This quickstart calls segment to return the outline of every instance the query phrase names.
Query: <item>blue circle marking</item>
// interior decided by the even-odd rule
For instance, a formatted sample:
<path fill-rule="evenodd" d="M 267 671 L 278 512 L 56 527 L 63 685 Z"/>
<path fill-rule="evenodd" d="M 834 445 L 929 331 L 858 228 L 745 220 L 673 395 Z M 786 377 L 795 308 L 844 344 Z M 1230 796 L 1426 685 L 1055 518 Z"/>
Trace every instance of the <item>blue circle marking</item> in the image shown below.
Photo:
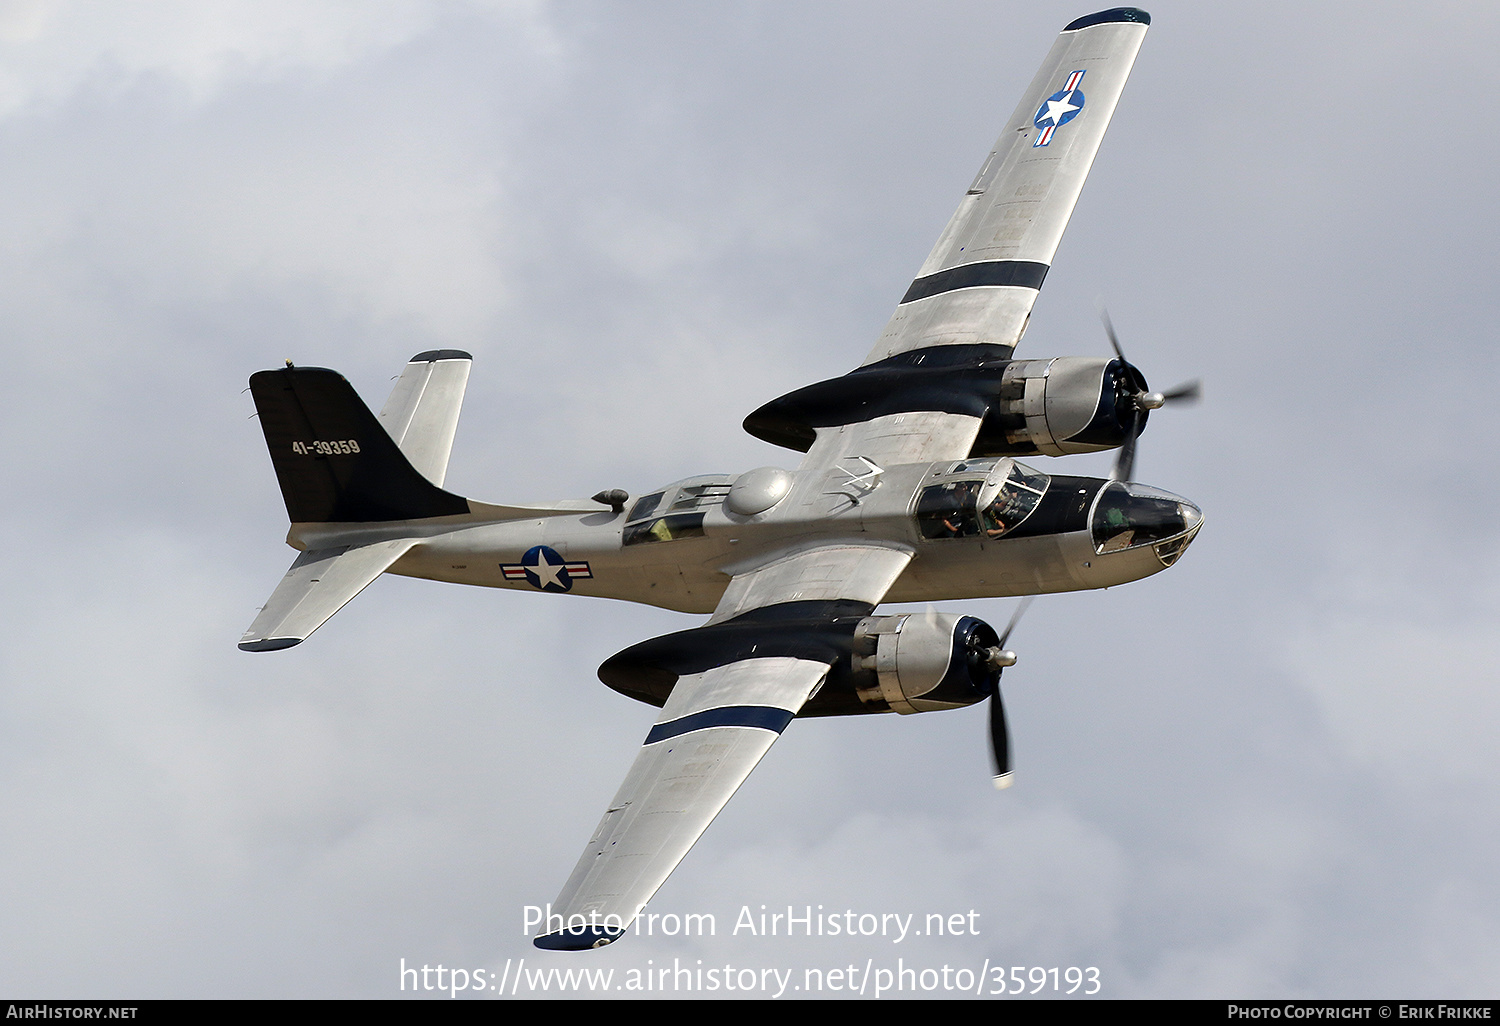
<path fill-rule="evenodd" d="M 1053 94 L 1039 108 L 1033 122 L 1038 128 L 1053 127 L 1060 127 L 1075 118 L 1084 106 L 1085 98 L 1080 89 L 1067 90 L 1063 89 Z"/>
<path fill-rule="evenodd" d="M 566 592 L 572 590 L 573 582 L 567 570 L 567 562 L 556 550 L 544 545 L 539 545 L 526 550 L 521 559 L 521 565 L 526 575 L 528 583 L 541 590 L 548 591 Z"/>
<path fill-rule="evenodd" d="M 1034 119 L 1034 126 L 1040 130 L 1033 146 L 1039 147 L 1048 145 L 1057 129 L 1074 119 L 1085 105 L 1085 98 L 1080 86 L 1086 71 L 1076 69 L 1068 77 L 1063 87 L 1046 99 L 1038 109 Z"/>

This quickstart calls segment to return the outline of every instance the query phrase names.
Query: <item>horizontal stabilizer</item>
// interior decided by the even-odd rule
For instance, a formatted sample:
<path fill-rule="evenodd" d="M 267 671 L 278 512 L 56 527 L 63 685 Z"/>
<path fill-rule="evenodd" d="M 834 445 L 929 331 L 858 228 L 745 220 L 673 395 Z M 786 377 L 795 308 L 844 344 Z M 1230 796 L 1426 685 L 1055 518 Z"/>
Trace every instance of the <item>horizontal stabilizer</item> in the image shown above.
<path fill-rule="evenodd" d="M 418 539 L 404 538 L 355 547 L 310 549 L 300 554 L 239 643 L 240 649 L 248 651 L 272 651 L 290 647 L 304 640 L 413 546 Z"/>
<path fill-rule="evenodd" d="M 415 355 L 403 371 L 379 416 L 379 420 L 415 469 L 435 485 L 443 485 L 472 361 L 468 353 L 456 350 L 436 350 Z"/>

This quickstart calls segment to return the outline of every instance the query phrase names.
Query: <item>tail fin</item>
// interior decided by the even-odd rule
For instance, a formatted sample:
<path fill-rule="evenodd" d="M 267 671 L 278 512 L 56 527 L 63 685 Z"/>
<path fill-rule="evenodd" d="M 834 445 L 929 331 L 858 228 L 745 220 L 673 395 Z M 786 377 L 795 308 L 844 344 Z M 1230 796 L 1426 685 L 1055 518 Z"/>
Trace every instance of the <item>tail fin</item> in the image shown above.
<path fill-rule="evenodd" d="M 436 350 L 415 355 L 405 368 L 379 416 L 379 420 L 417 471 L 440 488 L 443 484 L 472 360 L 470 354 L 456 350 Z"/>
<path fill-rule="evenodd" d="M 328 369 L 295 367 L 289 364 L 285 369 L 257 372 L 249 384 L 292 523 L 343 523 L 406 520 L 470 513 L 468 500 L 446 491 L 422 475 L 341 374 Z M 411 401 L 405 418 L 408 428 L 414 428 L 424 409 L 420 394 Z M 441 448 L 440 475 L 445 470 L 452 433 L 449 427 Z M 457 403 L 438 403 L 432 410 L 450 407 L 456 423 Z M 429 448 L 429 456 L 421 457 L 429 467 L 435 465 L 436 449 Z"/>

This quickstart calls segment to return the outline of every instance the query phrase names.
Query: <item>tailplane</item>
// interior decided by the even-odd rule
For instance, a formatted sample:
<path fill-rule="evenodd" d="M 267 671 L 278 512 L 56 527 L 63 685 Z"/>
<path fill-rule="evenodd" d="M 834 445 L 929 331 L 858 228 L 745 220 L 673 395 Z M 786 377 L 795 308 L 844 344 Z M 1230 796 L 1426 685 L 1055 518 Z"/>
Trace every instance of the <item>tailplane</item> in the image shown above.
<path fill-rule="evenodd" d="M 342 375 L 324 368 L 288 367 L 252 375 L 250 386 L 289 516 L 294 525 L 375 525 L 472 513 L 469 501 L 442 488 L 470 364 L 467 353 L 448 350 L 420 354 L 410 361 L 378 420 Z M 298 557 L 238 644 L 246 651 L 272 651 L 297 645 L 419 542 L 417 537 L 390 539 L 390 529 L 351 528 L 342 532 L 351 544 L 310 545 Z"/>
<path fill-rule="evenodd" d="M 293 529 L 287 538 L 301 553 L 238 644 L 247 651 L 272 651 L 298 644 L 427 536 L 480 522 L 576 515 L 598 509 L 593 502 L 567 502 L 536 506 L 501 506 L 471 501 L 442 488 L 470 366 L 468 353 L 441 349 L 412 357 L 377 419 L 343 376 L 330 369 L 294 367 L 258 372 L 250 378 L 250 387 Z M 401 523 L 451 517 L 434 526 Z"/>
<path fill-rule="evenodd" d="M 405 538 L 352 547 L 344 546 L 326 549 L 308 549 L 301 553 L 239 642 L 239 648 L 246 651 L 273 651 L 299 644 L 411 548 L 418 539 Z"/>

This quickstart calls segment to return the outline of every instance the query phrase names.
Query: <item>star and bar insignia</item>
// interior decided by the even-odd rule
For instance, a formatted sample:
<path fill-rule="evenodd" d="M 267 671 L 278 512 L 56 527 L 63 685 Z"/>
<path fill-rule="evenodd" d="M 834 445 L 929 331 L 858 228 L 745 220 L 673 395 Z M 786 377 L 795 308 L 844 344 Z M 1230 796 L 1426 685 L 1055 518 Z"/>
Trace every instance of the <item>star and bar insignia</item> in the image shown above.
<path fill-rule="evenodd" d="M 1033 144 L 1034 148 L 1048 145 L 1057 129 L 1075 117 L 1084 106 L 1085 98 L 1079 86 L 1086 71 L 1076 69 L 1070 75 L 1063 88 L 1045 100 L 1035 115 L 1034 124 L 1041 130 Z"/>
<path fill-rule="evenodd" d="M 499 564 L 506 581 L 525 581 L 540 590 L 559 592 L 571 591 L 575 580 L 593 578 L 588 561 L 567 561 L 555 550 L 543 544 L 531 548 L 522 555 L 520 564 Z"/>

